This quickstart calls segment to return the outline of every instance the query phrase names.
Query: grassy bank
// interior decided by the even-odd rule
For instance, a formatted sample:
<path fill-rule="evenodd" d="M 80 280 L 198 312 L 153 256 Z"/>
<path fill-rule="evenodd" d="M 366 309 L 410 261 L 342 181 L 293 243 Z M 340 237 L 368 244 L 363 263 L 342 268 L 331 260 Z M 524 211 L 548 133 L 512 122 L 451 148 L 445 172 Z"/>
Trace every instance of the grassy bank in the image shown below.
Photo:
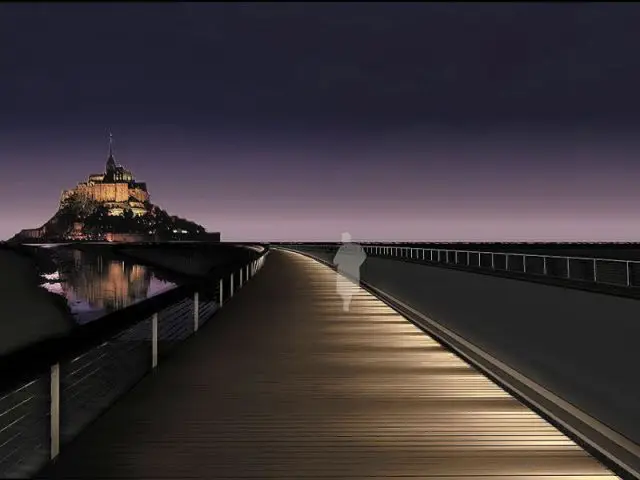
<path fill-rule="evenodd" d="M 66 303 L 63 298 L 49 292 L 39 286 L 41 282 L 40 273 L 51 273 L 51 268 L 55 269 L 44 252 L 32 251 L 27 247 L 15 248 L 0 248 L 0 319 L 0 355 L 32 343 L 54 336 L 65 335 L 74 325 Z"/>

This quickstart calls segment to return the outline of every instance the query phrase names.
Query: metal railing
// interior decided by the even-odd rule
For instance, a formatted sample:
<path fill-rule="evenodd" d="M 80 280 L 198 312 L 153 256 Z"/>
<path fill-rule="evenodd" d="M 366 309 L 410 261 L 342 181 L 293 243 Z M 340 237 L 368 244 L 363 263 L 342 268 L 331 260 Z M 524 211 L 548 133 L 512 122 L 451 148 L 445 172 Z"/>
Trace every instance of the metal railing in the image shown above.
<path fill-rule="evenodd" d="M 182 286 L 75 329 L 69 337 L 48 340 L 0 358 L 0 478 L 29 478 L 57 456 L 65 445 L 148 373 L 182 341 L 193 334 L 250 279 L 262 268 L 268 253 L 266 249 L 261 253 L 246 255 L 246 260 L 221 267 L 196 284 Z"/>
<path fill-rule="evenodd" d="M 535 276 L 576 281 L 594 284 L 624 287 L 640 287 L 640 261 L 524 253 L 479 251 L 433 248 L 425 248 L 386 244 L 364 244 L 363 247 L 368 256 L 398 259 L 420 263 L 463 267 L 488 271 L 523 274 Z M 340 246 L 336 244 L 324 244 L 308 245 L 296 244 L 295 249 L 323 249 L 334 252 Z"/>

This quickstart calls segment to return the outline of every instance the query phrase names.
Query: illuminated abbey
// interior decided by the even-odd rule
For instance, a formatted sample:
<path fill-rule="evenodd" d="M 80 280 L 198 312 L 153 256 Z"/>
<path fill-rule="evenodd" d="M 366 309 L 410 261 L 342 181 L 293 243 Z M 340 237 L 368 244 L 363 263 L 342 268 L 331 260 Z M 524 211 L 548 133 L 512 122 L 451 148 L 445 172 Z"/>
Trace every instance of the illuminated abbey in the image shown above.
<path fill-rule="evenodd" d="M 61 208 L 67 200 L 71 198 L 90 200 L 101 203 L 108 208 L 110 215 L 122 215 L 126 209 L 131 209 L 134 215 L 142 215 L 148 212 L 144 202 L 149 202 L 150 197 L 145 183 L 136 182 L 131 172 L 115 162 L 113 154 L 113 139 L 110 134 L 109 143 L 109 154 L 106 164 L 106 168 L 104 173 L 89 175 L 88 180 L 79 184 L 73 189 L 63 191 L 60 202 Z"/>
<path fill-rule="evenodd" d="M 62 191 L 58 211 L 44 224 L 38 228 L 21 230 L 9 242 L 34 242 L 85 241 L 132 242 L 178 240 L 191 240 L 220 242 L 219 232 L 207 232 L 204 227 L 186 219 L 170 215 L 159 207 L 151 204 L 146 184 L 135 180 L 133 174 L 123 166 L 116 163 L 113 153 L 113 138 L 109 134 L 109 150 L 104 173 L 89 175 L 87 180 L 78 184 L 75 188 Z M 132 212 L 136 219 L 126 218 L 127 211 Z"/>

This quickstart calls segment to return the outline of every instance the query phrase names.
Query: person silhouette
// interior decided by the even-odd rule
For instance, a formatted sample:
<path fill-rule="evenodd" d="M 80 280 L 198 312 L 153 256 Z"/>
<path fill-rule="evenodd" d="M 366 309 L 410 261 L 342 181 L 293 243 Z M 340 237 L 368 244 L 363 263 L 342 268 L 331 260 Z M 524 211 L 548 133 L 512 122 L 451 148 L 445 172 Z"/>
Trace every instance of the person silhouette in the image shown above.
<path fill-rule="evenodd" d="M 351 236 L 347 231 L 342 234 L 342 244 L 335 256 L 333 262 L 338 271 L 336 289 L 337 293 L 342 297 L 344 312 L 349 311 L 351 300 L 358 288 L 360 279 L 360 268 L 366 259 L 366 254 L 363 248 L 358 244 L 351 242 Z"/>

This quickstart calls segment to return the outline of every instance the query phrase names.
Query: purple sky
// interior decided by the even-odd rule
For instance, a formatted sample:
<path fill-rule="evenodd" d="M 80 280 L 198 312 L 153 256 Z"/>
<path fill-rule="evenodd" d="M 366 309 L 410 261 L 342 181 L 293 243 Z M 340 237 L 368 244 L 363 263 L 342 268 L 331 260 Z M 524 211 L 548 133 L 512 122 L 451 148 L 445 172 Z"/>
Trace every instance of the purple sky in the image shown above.
<path fill-rule="evenodd" d="M 636 133 L 640 125 L 638 5 L 521 5 L 367 4 L 284 4 L 265 7 L 238 4 L 74 5 L 0 5 L 0 59 L 7 68 L 0 79 L 0 240 L 24 228 L 40 226 L 54 213 L 61 191 L 105 168 L 108 128 L 114 132 L 117 159 L 148 185 L 154 204 L 222 233 L 224 240 L 338 240 L 345 229 L 359 240 L 631 241 L 640 238 L 640 142 Z"/>

